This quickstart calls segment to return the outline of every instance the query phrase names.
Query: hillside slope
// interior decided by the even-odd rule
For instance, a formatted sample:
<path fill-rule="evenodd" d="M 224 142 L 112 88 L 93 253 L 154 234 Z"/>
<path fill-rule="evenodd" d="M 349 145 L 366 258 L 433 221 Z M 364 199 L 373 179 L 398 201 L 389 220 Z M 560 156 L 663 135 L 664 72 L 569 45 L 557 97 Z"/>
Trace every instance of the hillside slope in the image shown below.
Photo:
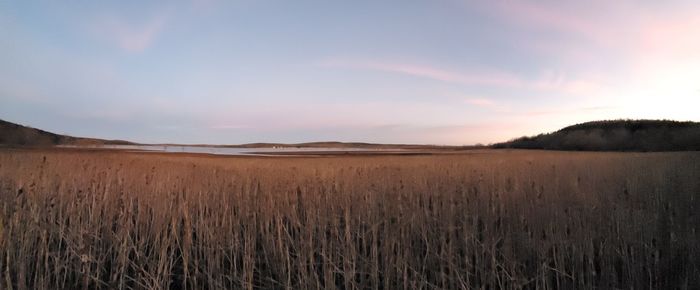
<path fill-rule="evenodd" d="M 133 144 L 129 142 L 118 140 L 107 140 L 92 138 L 83 138 L 57 134 L 50 132 L 1 120 L 0 121 L 0 145 L 13 146 L 42 146 L 65 145 L 88 145 L 111 144 Z"/>
<path fill-rule="evenodd" d="M 531 137 L 523 137 L 502 143 L 494 144 L 493 148 L 509 148 L 532 149 L 591 151 L 695 151 L 700 150 L 700 123 L 694 122 L 684 122 L 664 120 L 608 120 L 583 123 L 567 127 L 555 132 Z"/>

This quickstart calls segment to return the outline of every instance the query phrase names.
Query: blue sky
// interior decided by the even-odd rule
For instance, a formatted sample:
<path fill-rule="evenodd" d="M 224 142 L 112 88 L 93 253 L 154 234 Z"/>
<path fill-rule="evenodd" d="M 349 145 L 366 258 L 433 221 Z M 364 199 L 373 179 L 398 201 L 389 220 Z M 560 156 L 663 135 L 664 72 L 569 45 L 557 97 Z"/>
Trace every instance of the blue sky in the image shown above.
<path fill-rule="evenodd" d="M 200 0 L 194 1 L 99 1 L 0 1 L 0 118 L 60 133 L 143 142 L 201 143 L 298 142 L 329 140 L 393 143 L 467 144 L 492 142 L 549 131 L 578 122 L 615 118 L 662 118 L 700 121 L 700 1 L 489 1 L 449 0 L 421 1 L 233 1 Z"/>

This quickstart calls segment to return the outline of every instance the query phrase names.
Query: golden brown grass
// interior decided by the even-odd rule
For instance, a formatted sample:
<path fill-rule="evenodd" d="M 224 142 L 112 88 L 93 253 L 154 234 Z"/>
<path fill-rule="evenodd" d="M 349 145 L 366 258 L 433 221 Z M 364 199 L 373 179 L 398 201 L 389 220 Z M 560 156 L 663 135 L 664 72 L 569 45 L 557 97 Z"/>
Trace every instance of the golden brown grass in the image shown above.
<path fill-rule="evenodd" d="M 700 241 L 697 230 L 700 225 L 700 153 L 578 153 L 511 151 L 483 151 L 476 154 L 413 156 L 297 158 L 230 158 L 103 152 L 30 151 L 0 150 L 0 289 L 220 289 L 224 288 L 341 289 L 527 289 L 700 288 Z"/>

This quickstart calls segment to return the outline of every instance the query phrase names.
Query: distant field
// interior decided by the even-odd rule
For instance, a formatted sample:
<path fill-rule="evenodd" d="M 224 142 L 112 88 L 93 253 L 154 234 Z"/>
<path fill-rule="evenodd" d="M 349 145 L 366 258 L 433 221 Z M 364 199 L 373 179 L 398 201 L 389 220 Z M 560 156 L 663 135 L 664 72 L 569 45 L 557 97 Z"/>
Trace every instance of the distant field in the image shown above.
<path fill-rule="evenodd" d="M 0 149 L 0 289 L 222 289 L 284 288 L 289 289 L 592 289 L 700 289 L 700 152 L 648 153 L 599 153 L 496 150 L 482 150 L 469 153 L 409 156 L 233 157 L 132 153 L 108 151 Z"/>

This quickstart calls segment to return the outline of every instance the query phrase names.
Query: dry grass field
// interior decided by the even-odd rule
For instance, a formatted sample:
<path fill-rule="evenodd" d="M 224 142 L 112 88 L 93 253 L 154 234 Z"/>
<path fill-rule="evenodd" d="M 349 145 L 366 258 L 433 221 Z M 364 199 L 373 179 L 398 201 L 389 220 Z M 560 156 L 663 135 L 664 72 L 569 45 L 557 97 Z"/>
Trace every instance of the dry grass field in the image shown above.
<path fill-rule="evenodd" d="M 1 149 L 0 154 L 0 289 L 461 289 L 700 289 L 700 153 L 593 153 L 483 150 L 471 153 L 416 156 L 287 157 L 227 157 L 131 153 Z"/>

